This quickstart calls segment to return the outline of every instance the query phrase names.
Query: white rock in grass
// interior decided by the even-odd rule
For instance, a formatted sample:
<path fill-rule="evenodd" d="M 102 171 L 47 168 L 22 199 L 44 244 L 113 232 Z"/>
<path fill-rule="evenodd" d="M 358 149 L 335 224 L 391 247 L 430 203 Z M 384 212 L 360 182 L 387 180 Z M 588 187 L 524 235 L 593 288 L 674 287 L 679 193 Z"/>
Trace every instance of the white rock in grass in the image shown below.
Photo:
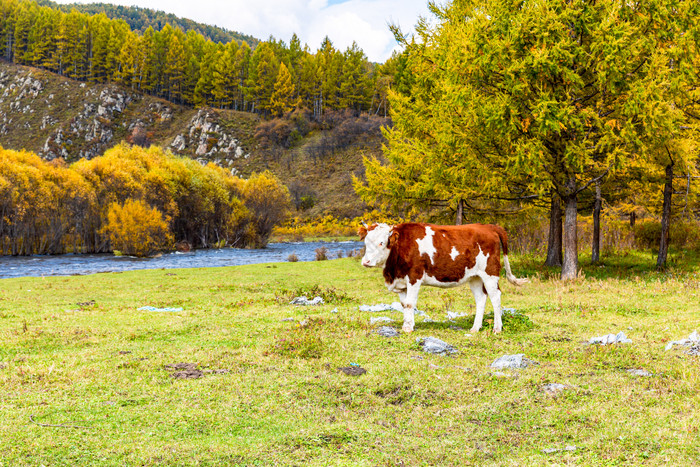
<path fill-rule="evenodd" d="M 605 345 L 614 344 L 633 343 L 622 331 L 617 334 L 609 334 L 602 336 L 594 337 L 589 340 L 589 344 Z"/>
<path fill-rule="evenodd" d="M 449 344 L 439 339 L 432 337 L 428 337 L 424 338 L 417 338 L 416 340 L 417 342 L 424 352 L 443 355 L 447 355 L 460 352 L 456 348 Z"/>
<path fill-rule="evenodd" d="M 542 389 L 544 392 L 550 395 L 555 395 L 567 389 L 569 387 L 565 385 L 560 383 L 550 383 L 543 386 Z"/>
<path fill-rule="evenodd" d="M 381 336 L 390 338 L 399 336 L 400 334 L 397 330 L 391 327 L 387 326 L 382 326 L 376 330 L 377 334 L 381 335 Z"/>
<path fill-rule="evenodd" d="M 677 341 L 671 341 L 666 345 L 665 350 L 669 350 L 676 345 L 681 346 L 692 346 L 700 343 L 700 336 L 696 330 L 690 334 L 688 338 Z"/>
<path fill-rule="evenodd" d="M 627 369 L 626 371 L 632 375 L 636 376 L 647 377 L 653 376 L 654 375 L 650 372 L 646 370 L 642 369 Z"/>
<path fill-rule="evenodd" d="M 525 368 L 529 366 L 537 363 L 525 357 L 524 354 L 517 354 L 513 355 L 504 355 L 495 360 L 490 366 L 491 368 L 498 369 L 518 369 Z"/>
<path fill-rule="evenodd" d="M 542 450 L 544 453 L 549 454 L 557 452 L 566 451 L 576 451 L 577 447 L 572 445 L 568 445 L 562 448 L 546 448 Z"/>
<path fill-rule="evenodd" d="M 303 306 L 316 305 L 320 305 L 325 303 L 322 297 L 318 296 L 311 300 L 310 300 L 305 296 L 300 296 L 302 297 L 297 297 L 292 300 L 290 304 Z"/>
<path fill-rule="evenodd" d="M 359 305 L 359 311 L 368 312 L 373 312 L 394 311 L 403 312 L 403 308 L 400 302 L 394 302 L 390 304 L 363 305 Z M 424 311 L 415 309 L 414 312 L 416 316 L 421 316 L 426 315 Z"/>

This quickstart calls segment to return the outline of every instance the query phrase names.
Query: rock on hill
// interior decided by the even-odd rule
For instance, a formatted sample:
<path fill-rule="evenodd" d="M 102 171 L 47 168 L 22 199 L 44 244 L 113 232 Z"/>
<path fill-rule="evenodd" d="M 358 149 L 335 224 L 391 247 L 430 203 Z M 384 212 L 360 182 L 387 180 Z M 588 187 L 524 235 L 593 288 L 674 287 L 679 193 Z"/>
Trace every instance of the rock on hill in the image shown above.
<path fill-rule="evenodd" d="M 304 204 L 305 211 L 298 213 L 304 217 L 331 213 L 337 216 L 353 216 L 361 214 L 364 208 L 351 187 L 351 173 L 362 174 L 361 154 L 379 155 L 382 141 L 376 130 L 372 136 L 356 134 L 354 143 L 319 153 L 320 142 L 328 139 L 323 129 L 310 133 L 290 147 L 261 145 L 255 135 L 260 119 L 256 114 L 207 108 L 195 109 L 178 105 L 111 84 L 87 83 L 67 79 L 43 70 L 0 62 L 0 146 L 11 149 L 24 149 L 34 152 L 47 159 L 62 158 L 69 162 L 94 157 L 122 141 L 145 146 L 153 144 L 170 148 L 174 153 L 198 159 L 202 163 L 213 162 L 243 176 L 267 169 L 278 175 L 297 195 L 301 194 L 314 201 Z"/>

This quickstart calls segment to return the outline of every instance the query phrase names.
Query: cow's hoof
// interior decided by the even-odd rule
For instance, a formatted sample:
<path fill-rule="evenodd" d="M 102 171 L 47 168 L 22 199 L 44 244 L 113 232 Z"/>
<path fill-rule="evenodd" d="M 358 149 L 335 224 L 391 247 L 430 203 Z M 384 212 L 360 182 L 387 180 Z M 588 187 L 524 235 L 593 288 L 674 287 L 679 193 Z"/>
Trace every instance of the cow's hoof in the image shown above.
<path fill-rule="evenodd" d="M 402 330 L 405 333 L 409 333 L 413 332 L 413 326 L 403 325 Z"/>
<path fill-rule="evenodd" d="M 478 333 L 480 331 L 480 327 L 472 327 L 470 330 L 471 333 Z"/>
<path fill-rule="evenodd" d="M 494 328 L 493 331 L 494 334 L 500 334 L 502 331 L 502 329 L 500 328 Z"/>

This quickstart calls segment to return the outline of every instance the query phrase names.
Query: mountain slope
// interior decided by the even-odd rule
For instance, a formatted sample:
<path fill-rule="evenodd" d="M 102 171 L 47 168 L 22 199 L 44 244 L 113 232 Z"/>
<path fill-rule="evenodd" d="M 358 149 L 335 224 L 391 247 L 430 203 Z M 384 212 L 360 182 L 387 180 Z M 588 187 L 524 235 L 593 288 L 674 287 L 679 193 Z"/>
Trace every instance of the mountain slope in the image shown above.
<path fill-rule="evenodd" d="M 286 184 L 298 199 L 305 198 L 298 215 L 305 217 L 332 214 L 341 217 L 360 215 L 365 209 L 352 188 L 352 174 L 363 174 L 362 154 L 380 156 L 382 140 L 378 130 L 379 120 L 355 119 L 346 116 L 335 121 L 319 124 L 289 145 L 268 144 L 260 138 L 261 119 L 256 114 L 208 108 L 195 109 L 178 105 L 111 84 L 92 84 L 71 80 L 39 69 L 0 62 L 0 146 L 11 149 L 24 149 L 34 152 L 47 159 L 62 158 L 69 162 L 84 158 L 92 158 L 122 141 L 143 145 L 153 144 L 170 148 L 174 153 L 198 159 L 202 163 L 213 162 L 243 176 L 269 169 Z"/>

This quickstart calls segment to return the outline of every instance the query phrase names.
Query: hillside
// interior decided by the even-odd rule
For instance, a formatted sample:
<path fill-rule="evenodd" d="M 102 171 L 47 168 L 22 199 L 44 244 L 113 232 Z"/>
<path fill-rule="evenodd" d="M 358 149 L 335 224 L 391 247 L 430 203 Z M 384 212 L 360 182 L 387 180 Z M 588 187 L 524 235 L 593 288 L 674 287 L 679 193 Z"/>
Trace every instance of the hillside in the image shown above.
<path fill-rule="evenodd" d="M 80 4 L 82 3 L 60 4 L 47 0 L 37 0 L 38 4 L 63 11 L 67 13 L 74 9 L 84 14 L 93 15 L 102 13 L 111 19 L 122 19 L 135 31 L 142 33 L 150 27 L 157 31 L 162 30 L 164 26 L 168 24 L 185 32 L 194 31 L 215 42 L 227 43 L 233 40 L 239 43 L 245 42 L 253 49 L 260 40 L 255 37 L 219 27 L 196 22 L 189 19 L 177 17 L 176 15 L 157 10 L 132 6 L 115 5 L 103 3 Z"/>
<path fill-rule="evenodd" d="M 291 190 L 298 201 L 305 196 L 304 209 L 297 214 L 307 218 L 330 213 L 340 217 L 361 215 L 364 207 L 352 189 L 351 174 L 362 173 L 362 155 L 379 155 L 383 138 L 378 134 L 378 119 L 363 123 L 346 115 L 336 115 L 336 120 L 308 125 L 306 130 L 299 132 L 296 127 L 289 131 L 298 136 L 291 142 L 270 142 L 269 136 L 280 132 L 278 127 L 290 124 L 280 119 L 272 122 L 273 128 L 265 133 L 257 130 L 270 127 L 270 122 L 263 122 L 256 114 L 205 107 L 197 109 L 179 105 L 112 84 L 93 84 L 71 80 L 39 69 L 0 62 L 0 146 L 11 149 L 25 149 L 36 153 L 46 159 L 62 158 L 69 162 L 84 158 L 92 158 L 122 141 L 146 146 L 152 144 L 170 148 L 174 153 L 217 164 L 243 176 L 268 169 L 277 175 Z M 297 118 L 297 125 L 306 124 L 306 120 Z"/>

